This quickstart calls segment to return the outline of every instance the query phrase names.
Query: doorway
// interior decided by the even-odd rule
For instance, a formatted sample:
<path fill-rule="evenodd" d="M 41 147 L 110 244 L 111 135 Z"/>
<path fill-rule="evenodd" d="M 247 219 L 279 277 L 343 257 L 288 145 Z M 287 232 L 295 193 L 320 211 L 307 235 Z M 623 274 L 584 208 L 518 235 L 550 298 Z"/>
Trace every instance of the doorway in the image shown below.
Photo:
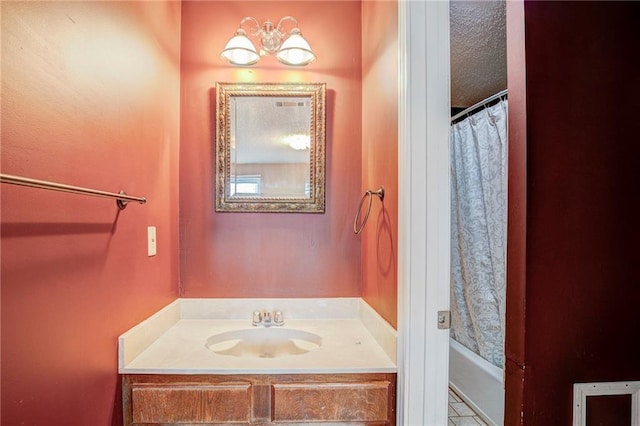
<path fill-rule="evenodd" d="M 450 310 L 450 215 L 449 182 L 450 81 L 450 23 L 449 2 L 399 2 L 399 178 L 398 314 L 398 334 L 398 424 L 447 425 L 447 412 L 449 353 L 449 330 L 438 328 L 438 312 Z"/>
<path fill-rule="evenodd" d="M 499 425 L 504 423 L 504 391 L 506 280 L 507 176 L 507 120 L 506 1 L 487 2 L 450 0 L 451 65 L 451 136 L 450 140 L 451 166 L 451 316 L 452 320 L 450 348 L 449 381 L 451 387 L 486 423 Z M 453 402 L 449 407 L 455 413 Z"/>

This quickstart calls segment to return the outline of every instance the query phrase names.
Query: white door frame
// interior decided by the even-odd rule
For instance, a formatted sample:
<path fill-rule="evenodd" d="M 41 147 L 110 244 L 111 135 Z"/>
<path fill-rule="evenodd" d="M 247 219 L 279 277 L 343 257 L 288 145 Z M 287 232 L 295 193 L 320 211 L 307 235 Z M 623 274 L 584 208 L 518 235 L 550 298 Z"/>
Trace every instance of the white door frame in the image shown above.
<path fill-rule="evenodd" d="M 399 35 L 399 89 L 398 136 L 399 154 L 398 317 L 398 399 L 397 421 L 399 425 L 441 426 L 447 424 L 449 344 L 449 330 L 438 329 L 437 311 L 449 311 L 450 285 L 450 206 L 449 171 L 450 85 L 449 0 L 399 0 L 398 21 Z"/>

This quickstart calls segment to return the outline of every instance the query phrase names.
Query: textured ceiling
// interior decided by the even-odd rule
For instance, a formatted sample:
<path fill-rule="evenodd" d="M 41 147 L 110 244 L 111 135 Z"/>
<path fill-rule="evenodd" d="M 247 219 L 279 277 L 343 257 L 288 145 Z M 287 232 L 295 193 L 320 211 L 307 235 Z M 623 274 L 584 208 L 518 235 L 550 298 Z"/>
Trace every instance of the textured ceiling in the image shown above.
<path fill-rule="evenodd" d="M 506 32 L 505 11 L 506 3 L 502 0 L 481 0 L 469 1 L 451 0 L 450 5 L 451 59 L 451 107 L 468 107 L 506 88 L 507 84 L 506 73 Z"/>

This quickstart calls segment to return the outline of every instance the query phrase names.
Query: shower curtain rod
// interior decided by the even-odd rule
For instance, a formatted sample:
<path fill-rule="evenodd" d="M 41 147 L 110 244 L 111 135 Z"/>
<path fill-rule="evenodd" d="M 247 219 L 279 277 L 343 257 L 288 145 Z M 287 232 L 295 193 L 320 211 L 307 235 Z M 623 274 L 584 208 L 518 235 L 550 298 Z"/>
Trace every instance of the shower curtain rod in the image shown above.
<path fill-rule="evenodd" d="M 141 204 L 146 204 L 146 198 L 142 197 L 129 196 L 123 190 L 119 193 L 114 193 L 92 189 L 40 180 L 5 174 L 0 174 L 0 182 L 17 185 L 57 191 L 107 198 L 116 199 L 117 204 L 120 209 L 124 209 L 129 201 L 135 201 Z"/>
<path fill-rule="evenodd" d="M 452 123 L 459 118 L 463 117 L 468 114 L 472 111 L 489 103 L 503 96 L 507 95 L 508 89 L 499 92 L 477 103 L 450 118 Z"/>

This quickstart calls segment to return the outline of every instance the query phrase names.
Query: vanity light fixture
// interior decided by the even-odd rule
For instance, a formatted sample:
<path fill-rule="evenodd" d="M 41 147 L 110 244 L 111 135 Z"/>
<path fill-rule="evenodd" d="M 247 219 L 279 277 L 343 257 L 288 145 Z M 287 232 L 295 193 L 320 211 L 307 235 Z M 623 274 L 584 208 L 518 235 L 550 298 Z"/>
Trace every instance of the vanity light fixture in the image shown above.
<path fill-rule="evenodd" d="M 220 55 L 233 65 L 245 66 L 252 65 L 258 62 L 261 56 L 269 54 L 275 54 L 277 60 L 284 64 L 294 66 L 304 66 L 315 60 L 315 56 L 309 44 L 302 36 L 296 19 L 291 16 L 284 16 L 275 27 L 271 21 L 267 20 L 261 25 L 254 17 L 244 17 L 234 35 L 229 41 Z M 242 26 L 248 22 L 252 23 L 249 33 L 253 36 L 258 38 L 261 46 L 259 54 L 244 28 Z M 283 24 L 289 21 L 294 25 L 288 32 Z"/>

